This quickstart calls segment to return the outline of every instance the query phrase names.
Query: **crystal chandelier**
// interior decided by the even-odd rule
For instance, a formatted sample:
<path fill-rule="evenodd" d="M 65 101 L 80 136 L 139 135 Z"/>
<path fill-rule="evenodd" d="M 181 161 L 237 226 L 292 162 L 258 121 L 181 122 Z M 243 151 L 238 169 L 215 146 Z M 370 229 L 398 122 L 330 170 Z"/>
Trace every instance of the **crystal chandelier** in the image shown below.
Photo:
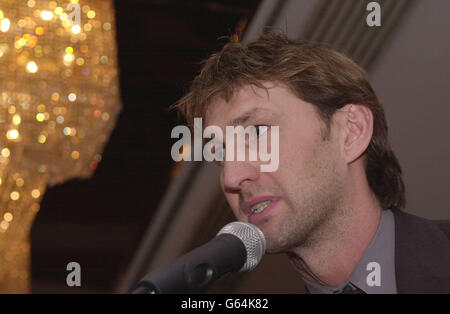
<path fill-rule="evenodd" d="M 101 154 L 121 109 L 119 92 L 113 4 L 111 0 L 68 0 L 64 1 L 32 0 L 0 0 L 0 203 L 0 293 L 25 293 L 30 291 L 30 229 L 46 187 L 61 183 L 69 179 L 91 176 L 101 159 Z"/>

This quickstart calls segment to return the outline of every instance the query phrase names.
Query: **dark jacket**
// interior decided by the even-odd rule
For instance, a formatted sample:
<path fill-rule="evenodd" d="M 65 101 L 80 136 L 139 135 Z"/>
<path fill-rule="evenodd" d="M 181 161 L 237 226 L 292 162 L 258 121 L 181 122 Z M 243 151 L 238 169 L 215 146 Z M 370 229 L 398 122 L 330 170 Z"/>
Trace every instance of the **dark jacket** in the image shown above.
<path fill-rule="evenodd" d="M 399 210 L 393 210 L 395 221 L 395 261 L 397 293 L 450 293 L 450 221 L 432 221 L 409 214 Z"/>

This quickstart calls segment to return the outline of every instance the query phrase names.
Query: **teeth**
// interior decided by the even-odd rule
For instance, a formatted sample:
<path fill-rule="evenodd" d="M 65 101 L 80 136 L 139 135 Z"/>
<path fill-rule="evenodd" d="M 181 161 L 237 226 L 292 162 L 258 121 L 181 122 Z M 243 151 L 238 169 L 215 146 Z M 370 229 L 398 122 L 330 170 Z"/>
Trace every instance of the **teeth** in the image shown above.
<path fill-rule="evenodd" d="M 263 211 L 271 202 L 271 200 L 266 200 L 268 201 L 261 202 L 254 205 L 251 209 L 252 213 L 259 213 Z"/>

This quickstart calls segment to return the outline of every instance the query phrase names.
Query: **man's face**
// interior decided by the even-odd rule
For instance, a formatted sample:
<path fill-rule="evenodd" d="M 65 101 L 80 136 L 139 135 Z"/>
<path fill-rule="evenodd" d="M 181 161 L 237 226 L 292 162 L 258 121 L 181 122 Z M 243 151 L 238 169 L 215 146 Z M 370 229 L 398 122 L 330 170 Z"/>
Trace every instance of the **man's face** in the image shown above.
<path fill-rule="evenodd" d="M 249 126 L 269 126 L 266 136 L 270 145 L 270 126 L 279 126 L 279 168 L 273 172 L 260 172 L 261 161 L 225 161 L 220 163 L 220 184 L 226 198 L 238 220 L 253 223 L 259 227 L 265 235 L 267 243 L 267 253 L 285 252 L 302 245 L 308 245 L 308 237 L 330 218 L 341 202 L 344 169 L 338 142 L 331 126 L 329 137 L 325 139 L 327 131 L 325 124 L 320 118 L 314 107 L 298 98 L 283 85 L 267 83 L 268 93 L 263 89 L 247 86 L 240 89 L 228 104 L 219 98 L 209 106 L 206 116 L 206 125 L 218 125 L 225 135 L 225 126 L 233 125 L 232 121 L 238 121 L 245 128 Z M 264 209 L 258 213 L 253 211 Z"/>

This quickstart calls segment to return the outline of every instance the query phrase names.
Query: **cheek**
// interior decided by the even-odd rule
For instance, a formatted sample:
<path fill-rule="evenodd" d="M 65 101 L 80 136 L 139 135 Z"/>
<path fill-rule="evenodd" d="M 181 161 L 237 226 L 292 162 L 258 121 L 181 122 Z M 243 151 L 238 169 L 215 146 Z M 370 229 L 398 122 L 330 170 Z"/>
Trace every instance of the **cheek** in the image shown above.
<path fill-rule="evenodd" d="M 234 215 L 238 220 L 242 221 L 247 220 L 245 215 L 240 211 L 239 204 L 239 198 L 238 194 L 225 193 L 225 197 L 227 201 L 227 202 L 231 208 Z"/>
<path fill-rule="evenodd" d="M 243 216 L 243 215 L 239 209 L 239 194 L 235 193 L 226 193 L 224 189 L 222 170 L 220 173 L 220 186 L 223 193 L 229 206 L 230 206 L 233 213 L 238 220 L 244 220 L 245 216 Z"/>
<path fill-rule="evenodd" d="M 311 183 L 312 178 L 316 177 L 321 167 L 317 168 L 317 163 L 320 163 L 319 159 L 322 157 L 318 155 L 319 146 L 324 144 L 319 142 L 321 138 L 314 134 L 306 134 L 304 133 L 297 136 L 290 136 L 280 141 L 280 161 L 279 172 L 277 175 L 277 179 L 286 190 L 286 193 L 292 197 L 299 195 L 300 191 L 304 191 L 307 186 L 304 186 Z"/>
<path fill-rule="evenodd" d="M 304 161 L 307 157 L 308 153 L 311 149 L 309 142 L 299 136 L 295 137 L 291 137 L 283 138 L 280 141 L 279 153 L 280 163 L 279 167 L 280 173 L 284 176 L 288 175 L 292 176 L 295 175 L 298 169 L 302 165 Z"/>

